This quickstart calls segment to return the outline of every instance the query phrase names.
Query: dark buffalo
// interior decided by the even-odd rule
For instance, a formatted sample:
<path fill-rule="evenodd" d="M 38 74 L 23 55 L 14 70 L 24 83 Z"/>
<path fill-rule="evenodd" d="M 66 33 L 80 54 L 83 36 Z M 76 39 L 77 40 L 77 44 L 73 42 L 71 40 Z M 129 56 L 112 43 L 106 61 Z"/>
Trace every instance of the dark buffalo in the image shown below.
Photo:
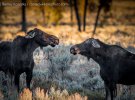
<path fill-rule="evenodd" d="M 50 45 L 54 47 L 54 46 L 59 44 L 59 39 L 56 37 L 52 35 L 50 35 L 44 32 L 39 29 L 35 28 L 35 29 L 28 32 L 26 36 L 17 36 L 12 42 L 4 41 L 0 43 L 0 71 L 2 71 L 6 73 L 9 73 L 14 76 L 14 81 L 17 88 L 19 92 L 19 79 L 20 75 L 24 72 L 26 73 L 26 79 L 27 87 L 30 88 L 31 79 L 32 79 L 33 68 L 34 66 L 33 53 L 36 48 L 41 47 L 41 48 Z"/>
<path fill-rule="evenodd" d="M 113 100 L 114 98 L 117 94 L 117 88 L 116 84 L 131 85 L 135 84 L 135 54 L 132 53 L 119 46 L 115 45 L 108 45 L 104 43 L 97 39 L 90 38 L 83 42 L 79 44 L 77 44 L 71 47 L 70 52 L 73 54 L 80 54 L 85 56 L 89 59 L 91 58 L 95 60 L 100 66 L 100 75 L 103 80 L 105 85 L 106 95 L 106 100 L 110 99 Z"/>

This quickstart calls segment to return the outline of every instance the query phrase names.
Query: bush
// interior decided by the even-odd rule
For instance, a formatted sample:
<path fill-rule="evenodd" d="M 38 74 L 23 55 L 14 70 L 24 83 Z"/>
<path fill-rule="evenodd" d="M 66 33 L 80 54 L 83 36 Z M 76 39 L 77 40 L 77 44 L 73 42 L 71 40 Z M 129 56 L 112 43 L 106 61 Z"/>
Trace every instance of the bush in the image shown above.
<path fill-rule="evenodd" d="M 84 97 L 77 93 L 70 95 L 68 94 L 67 90 L 61 90 L 63 91 L 59 90 L 56 90 L 56 89 L 52 87 L 48 93 L 48 91 L 46 92 L 45 93 L 44 89 L 36 88 L 32 96 L 32 92 L 28 89 L 25 89 L 21 92 L 19 96 L 19 100 L 87 100 L 87 98 L 85 95 Z"/>
<path fill-rule="evenodd" d="M 81 97 L 77 95 L 79 94 L 73 94 L 76 93 L 76 92 L 84 96 L 88 95 L 87 96 L 91 99 L 91 98 L 94 99 L 99 100 L 103 99 L 105 93 L 104 89 L 104 85 L 99 73 L 100 68 L 98 64 L 93 61 L 92 59 L 88 60 L 87 58 L 80 55 L 73 56 L 69 51 L 71 46 L 57 46 L 53 48 L 49 46 L 42 49 L 39 48 L 35 50 L 34 54 L 33 52 L 34 57 L 35 65 L 33 73 L 33 78 L 31 83 L 32 91 L 36 91 L 34 95 L 35 97 L 31 97 L 36 99 L 37 100 L 43 100 L 41 99 L 37 99 L 39 97 L 35 95 L 41 95 L 40 97 L 44 98 L 45 97 L 53 97 L 50 88 L 53 89 L 50 87 L 55 87 L 55 92 L 60 93 L 61 96 L 63 94 L 63 90 L 67 90 L 69 95 L 68 96 L 70 95 L 70 98 L 74 98 Z M 7 76 L 3 73 L 1 73 L 0 80 L 0 98 L 8 99 L 12 100 L 16 100 L 18 96 L 15 86 L 11 84 L 11 78 Z M 125 86 L 123 87 L 122 88 L 122 93 L 117 96 L 118 100 L 122 98 L 122 99 L 134 97 L 133 95 L 130 95 L 129 88 Z M 26 75 L 22 73 L 20 81 L 20 85 L 21 89 L 26 87 L 26 83 L 25 81 Z M 22 100 L 24 96 L 25 94 L 27 99 L 27 94 L 33 94 L 32 92 L 27 89 L 24 89 L 25 93 L 24 91 L 20 96 L 21 100 Z M 43 91 L 48 89 L 48 92 Z M 36 88 L 39 87 L 43 89 Z"/>

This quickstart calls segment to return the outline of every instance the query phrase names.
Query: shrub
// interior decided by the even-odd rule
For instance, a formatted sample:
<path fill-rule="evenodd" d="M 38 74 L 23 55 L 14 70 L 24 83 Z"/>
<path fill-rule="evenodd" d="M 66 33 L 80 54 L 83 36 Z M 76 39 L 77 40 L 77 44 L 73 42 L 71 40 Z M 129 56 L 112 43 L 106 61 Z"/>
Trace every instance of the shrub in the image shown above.
<path fill-rule="evenodd" d="M 19 100 L 87 100 L 87 97 L 86 96 L 82 97 L 81 95 L 77 93 L 70 95 L 68 94 L 67 90 L 62 90 L 62 91 L 58 89 L 57 91 L 56 89 L 52 87 L 48 93 L 48 91 L 46 92 L 45 93 L 44 89 L 40 89 L 39 87 L 37 88 L 36 88 L 34 92 L 35 92 L 35 95 L 34 93 L 32 98 L 32 92 L 28 89 L 25 89 L 21 92 L 19 96 Z"/>

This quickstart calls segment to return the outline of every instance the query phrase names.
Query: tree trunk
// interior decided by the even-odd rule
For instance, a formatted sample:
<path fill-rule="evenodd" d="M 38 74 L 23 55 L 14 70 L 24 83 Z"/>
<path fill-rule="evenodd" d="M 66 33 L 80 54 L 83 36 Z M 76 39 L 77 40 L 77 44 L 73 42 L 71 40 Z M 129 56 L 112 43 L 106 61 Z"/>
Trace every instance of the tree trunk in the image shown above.
<path fill-rule="evenodd" d="M 85 31 L 86 21 L 86 16 L 87 10 L 88 0 L 85 0 L 85 6 L 84 10 L 83 23 L 83 31 Z"/>
<path fill-rule="evenodd" d="M 102 6 L 100 6 L 99 5 L 98 10 L 96 18 L 96 21 L 94 27 L 93 36 L 95 34 L 97 25 L 98 23 L 99 16 L 102 8 Z"/>
<path fill-rule="evenodd" d="M 26 9 L 25 5 L 22 5 L 22 31 L 26 32 L 27 31 L 26 26 Z M 22 0 L 22 3 L 26 3 L 26 0 Z"/>
<path fill-rule="evenodd" d="M 69 0 L 70 8 L 70 14 L 71 26 L 73 25 L 73 5 L 72 0 Z"/>
<path fill-rule="evenodd" d="M 76 15 L 76 17 L 78 25 L 78 31 L 81 31 L 81 23 L 79 13 L 78 11 L 77 0 L 74 0 L 74 7 Z"/>

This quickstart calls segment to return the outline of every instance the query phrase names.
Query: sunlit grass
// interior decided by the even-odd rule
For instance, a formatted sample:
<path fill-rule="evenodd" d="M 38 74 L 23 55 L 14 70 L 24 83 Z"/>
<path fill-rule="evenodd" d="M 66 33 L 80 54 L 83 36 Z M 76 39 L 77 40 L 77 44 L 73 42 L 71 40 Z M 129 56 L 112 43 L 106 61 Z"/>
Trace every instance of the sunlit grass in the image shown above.
<path fill-rule="evenodd" d="M 19 96 L 19 100 L 88 100 L 87 96 L 82 96 L 78 93 L 75 93 L 71 95 L 70 96 L 67 90 L 62 90 L 62 91 L 58 89 L 57 91 L 56 89 L 52 87 L 49 92 L 47 91 L 46 93 L 45 90 L 38 87 L 38 88 L 35 89 L 34 93 L 32 93 L 29 89 L 25 89 L 21 92 Z"/>
<path fill-rule="evenodd" d="M 103 27 L 98 27 L 95 36 L 94 34 L 94 38 L 96 38 L 108 44 L 119 44 L 125 47 L 132 46 L 134 46 L 135 48 L 135 33 L 134 35 L 135 30 L 134 26 L 124 26 L 119 25 L 119 26 L 115 27 L 117 26 L 106 26 L 102 28 Z M 66 25 L 68 26 L 59 26 L 53 27 L 55 26 L 49 27 L 44 27 L 40 25 L 37 25 L 39 26 L 35 26 L 38 28 L 42 30 L 43 30 L 43 31 L 56 36 L 60 39 L 60 44 L 68 45 L 72 44 L 76 44 L 81 42 L 87 39 L 92 37 L 93 26 L 92 28 L 92 26 L 88 26 L 86 27 L 87 31 L 85 32 L 78 32 L 77 30 L 77 26 L 73 26 L 73 27 Z M 19 32 L 15 34 L 10 34 L 12 33 L 8 32 L 4 34 L 0 34 L 0 38 L 3 40 L 11 40 L 17 36 L 20 35 L 22 36 L 27 35 L 23 32 Z M 29 30 L 35 28 L 33 27 L 32 27 L 27 30 Z"/>

